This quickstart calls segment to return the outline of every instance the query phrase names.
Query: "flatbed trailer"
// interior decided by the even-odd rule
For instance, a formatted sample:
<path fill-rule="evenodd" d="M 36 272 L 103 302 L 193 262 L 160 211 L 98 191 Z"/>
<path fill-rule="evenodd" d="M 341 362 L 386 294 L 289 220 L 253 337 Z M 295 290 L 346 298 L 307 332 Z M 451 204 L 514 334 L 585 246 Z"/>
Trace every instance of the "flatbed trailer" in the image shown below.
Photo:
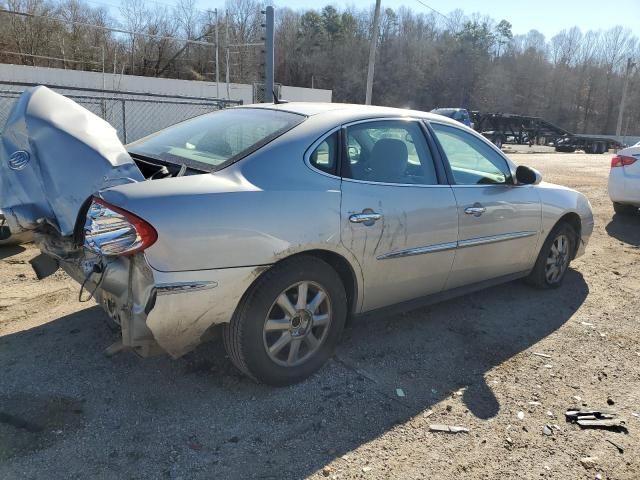
<path fill-rule="evenodd" d="M 553 146 L 558 152 L 573 152 L 577 150 L 583 150 L 587 153 L 597 154 L 606 152 L 610 149 L 618 149 L 624 147 L 621 143 L 613 139 L 603 137 L 579 134 L 574 134 L 539 117 L 505 113 L 486 113 L 472 110 L 471 114 L 474 129 L 489 139 L 497 146 L 501 148 L 503 144 L 532 145 L 542 145 Z"/>

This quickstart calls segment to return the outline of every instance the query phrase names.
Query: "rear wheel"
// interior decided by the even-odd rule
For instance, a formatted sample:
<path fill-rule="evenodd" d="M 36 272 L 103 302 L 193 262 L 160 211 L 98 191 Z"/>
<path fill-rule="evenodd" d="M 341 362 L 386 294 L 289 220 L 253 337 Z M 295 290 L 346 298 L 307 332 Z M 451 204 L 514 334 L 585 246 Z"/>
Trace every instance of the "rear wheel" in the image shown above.
<path fill-rule="evenodd" d="M 343 330 L 347 312 L 347 300 L 345 290 L 339 276 L 331 266 L 316 257 L 302 255 L 277 265 L 260 277 L 245 296 L 231 322 L 225 326 L 223 337 L 226 350 L 235 366 L 244 373 L 257 381 L 272 385 L 281 386 L 292 384 L 305 379 L 323 366 L 333 353 Z"/>
<path fill-rule="evenodd" d="M 538 288 L 556 288 L 561 285 L 565 277 L 570 262 L 573 256 L 578 239 L 576 233 L 571 226 L 566 223 L 559 223 L 551 232 L 547 238 L 541 249 L 535 265 L 532 271 L 527 278 L 528 283 Z"/>
<path fill-rule="evenodd" d="M 631 205 L 622 204 L 615 202 L 614 201 L 613 206 L 614 210 L 616 214 L 623 215 L 634 215 L 638 213 L 638 208 Z"/>

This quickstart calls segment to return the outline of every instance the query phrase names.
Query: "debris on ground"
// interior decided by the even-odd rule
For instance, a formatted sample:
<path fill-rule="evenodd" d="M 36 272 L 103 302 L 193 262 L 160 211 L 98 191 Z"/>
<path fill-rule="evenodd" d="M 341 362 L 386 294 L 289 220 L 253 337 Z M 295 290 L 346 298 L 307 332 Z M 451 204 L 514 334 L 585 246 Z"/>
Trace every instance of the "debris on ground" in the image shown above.
<path fill-rule="evenodd" d="M 404 389 L 398 388 L 396 390 L 396 395 L 399 397 L 405 397 L 405 394 L 403 390 Z"/>
<path fill-rule="evenodd" d="M 517 414 L 517 418 L 520 420 L 524 420 L 525 416 L 524 412 L 523 411 L 519 411 Z"/>
<path fill-rule="evenodd" d="M 608 439 L 605 440 L 612 445 L 617 449 L 620 454 L 623 454 L 624 452 L 624 448 L 620 445 Z"/>
<path fill-rule="evenodd" d="M 429 429 L 432 432 L 458 433 L 468 433 L 469 429 L 465 427 L 459 426 L 453 426 L 441 424 L 430 424 Z"/>
<path fill-rule="evenodd" d="M 433 410 L 430 409 L 428 410 L 427 411 L 423 413 L 423 417 L 427 418 L 431 416 L 434 413 Z"/>
<path fill-rule="evenodd" d="M 598 457 L 593 456 L 595 457 L 584 457 L 580 459 L 580 463 L 582 464 L 584 468 L 589 469 L 596 468 L 597 464 Z"/>
<path fill-rule="evenodd" d="M 460 388 L 460 389 L 454 392 L 453 395 L 455 397 L 459 397 L 463 395 L 465 391 L 465 388 Z"/>
<path fill-rule="evenodd" d="M 553 435 L 553 431 L 549 425 L 545 425 L 543 429 L 543 434 L 546 436 L 551 436 Z"/>
<path fill-rule="evenodd" d="M 550 358 L 552 358 L 552 356 L 547 354 L 537 352 L 533 352 L 533 355 L 549 359 Z"/>
<path fill-rule="evenodd" d="M 567 422 L 576 423 L 583 428 L 599 428 L 608 429 L 614 431 L 627 431 L 625 420 L 617 418 L 614 412 L 604 410 L 584 409 L 569 409 L 565 414 Z"/>

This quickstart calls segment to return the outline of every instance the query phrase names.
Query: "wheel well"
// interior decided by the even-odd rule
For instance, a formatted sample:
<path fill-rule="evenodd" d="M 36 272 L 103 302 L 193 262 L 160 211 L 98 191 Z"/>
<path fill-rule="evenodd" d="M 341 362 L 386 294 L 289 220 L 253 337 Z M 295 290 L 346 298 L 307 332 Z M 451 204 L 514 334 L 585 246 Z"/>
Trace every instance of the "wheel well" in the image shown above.
<path fill-rule="evenodd" d="M 577 236 L 577 240 L 573 254 L 574 258 L 578 249 L 581 236 L 581 220 L 579 215 L 573 212 L 570 212 L 561 217 L 556 224 L 557 225 L 564 223 L 568 224 L 576 233 Z"/>
<path fill-rule="evenodd" d="M 343 283 L 347 297 L 348 307 L 348 312 L 354 313 L 357 297 L 357 282 L 355 274 L 349 262 L 341 255 L 331 251 L 318 249 L 305 251 L 299 253 L 281 260 L 275 264 L 294 257 L 298 255 L 312 255 L 322 260 L 327 263 L 336 271 Z"/>

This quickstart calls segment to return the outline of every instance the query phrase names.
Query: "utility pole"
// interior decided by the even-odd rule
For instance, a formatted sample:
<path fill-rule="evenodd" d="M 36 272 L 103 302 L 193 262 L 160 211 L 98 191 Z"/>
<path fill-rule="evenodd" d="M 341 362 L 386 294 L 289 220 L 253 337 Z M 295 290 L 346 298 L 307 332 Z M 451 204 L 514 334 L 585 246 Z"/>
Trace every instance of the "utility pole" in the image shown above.
<path fill-rule="evenodd" d="M 230 63 L 229 36 L 229 15 L 228 10 L 226 10 L 225 17 L 225 32 L 226 54 L 226 95 L 228 100 L 230 100 L 230 74 L 229 67 L 230 69 L 229 61 Z"/>
<path fill-rule="evenodd" d="M 215 51 L 215 55 L 216 87 L 216 100 L 220 100 L 219 83 L 219 29 L 218 10 L 217 8 L 214 10 L 215 14 L 215 44 L 216 42 Z"/>
<path fill-rule="evenodd" d="M 376 47 L 379 28 L 379 21 L 381 5 L 381 0 L 376 0 L 373 25 L 373 29 L 371 37 L 370 45 L 368 69 L 366 88 L 366 95 L 365 104 L 370 105 L 372 98 L 372 93 L 375 64 Z"/>
<path fill-rule="evenodd" d="M 273 6 L 267 6 L 265 10 L 266 17 L 265 28 L 265 65 L 264 96 L 264 103 L 274 103 L 274 10 Z"/>
<path fill-rule="evenodd" d="M 616 131 L 616 137 L 619 142 L 622 142 L 621 133 L 622 128 L 624 111 L 625 107 L 627 93 L 629 81 L 632 71 L 635 65 L 631 58 L 628 58 L 623 87 L 621 100 L 620 104 L 618 117 Z"/>

